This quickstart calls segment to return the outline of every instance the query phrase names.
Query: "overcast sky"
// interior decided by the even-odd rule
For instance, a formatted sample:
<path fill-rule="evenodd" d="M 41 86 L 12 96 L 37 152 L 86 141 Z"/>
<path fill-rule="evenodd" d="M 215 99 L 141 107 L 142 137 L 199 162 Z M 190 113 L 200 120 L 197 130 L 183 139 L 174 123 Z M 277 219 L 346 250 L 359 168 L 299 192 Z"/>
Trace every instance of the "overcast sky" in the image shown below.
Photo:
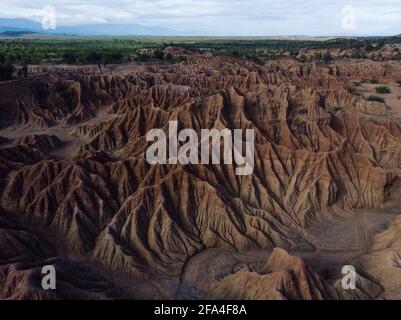
<path fill-rule="evenodd" d="M 347 34 L 370 35 L 401 34 L 401 0 L 268 0 L 129 0 L 0 0 L 0 18 L 27 18 L 40 21 L 41 10 L 44 5 L 51 5 L 56 8 L 58 25 L 92 24 L 97 23 L 135 23 L 150 26 L 159 26 L 171 28 L 188 33 L 211 35 L 343 35 Z M 349 22 L 355 12 L 355 24 Z M 349 6 L 355 9 L 350 11 Z M 343 8 L 348 5 L 348 9 Z"/>

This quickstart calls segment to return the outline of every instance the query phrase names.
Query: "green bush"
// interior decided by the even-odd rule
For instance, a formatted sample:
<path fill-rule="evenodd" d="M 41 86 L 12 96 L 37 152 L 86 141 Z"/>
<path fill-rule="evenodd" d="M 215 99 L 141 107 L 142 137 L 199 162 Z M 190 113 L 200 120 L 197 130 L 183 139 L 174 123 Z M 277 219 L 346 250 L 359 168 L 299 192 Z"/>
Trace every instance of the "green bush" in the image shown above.
<path fill-rule="evenodd" d="M 368 99 L 368 101 L 377 102 L 385 103 L 385 99 L 381 97 L 375 96 L 369 96 Z"/>
<path fill-rule="evenodd" d="M 377 87 L 375 88 L 376 92 L 377 93 L 382 94 L 386 94 L 391 93 L 390 87 L 389 89 L 387 86 L 379 86 L 381 87 Z"/>

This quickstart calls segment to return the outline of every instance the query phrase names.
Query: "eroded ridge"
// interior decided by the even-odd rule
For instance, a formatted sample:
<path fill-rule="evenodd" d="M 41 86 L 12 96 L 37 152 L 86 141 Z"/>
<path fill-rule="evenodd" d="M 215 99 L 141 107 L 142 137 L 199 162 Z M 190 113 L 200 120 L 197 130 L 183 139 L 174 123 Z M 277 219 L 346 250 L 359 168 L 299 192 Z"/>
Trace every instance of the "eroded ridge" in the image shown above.
<path fill-rule="evenodd" d="M 388 281 L 387 274 L 377 273 L 371 265 L 374 252 L 385 254 L 385 261 L 393 261 L 394 277 L 399 278 L 399 257 L 393 247 L 397 245 L 397 222 L 385 231 L 393 219 L 377 220 L 380 227 L 372 229 L 362 222 L 354 230 L 360 246 L 345 241 L 340 251 L 357 252 L 348 259 L 359 262 L 364 275 L 355 294 L 342 292 L 338 281 L 340 274 L 319 274 L 300 258 L 290 256 L 287 252 L 316 252 L 331 250 L 336 244 L 325 244 L 316 228 L 316 223 L 338 219 L 344 223 L 373 209 L 380 212 L 399 206 L 401 174 L 401 128 L 395 115 L 401 113 L 401 102 L 390 104 L 368 101 L 364 95 L 348 88 L 355 82 L 371 77 L 384 84 L 394 83 L 401 78 L 401 64 L 397 62 L 379 62 L 360 60 L 339 61 L 328 64 L 304 63 L 288 58 L 257 64 L 246 59 L 201 55 L 186 56 L 185 62 L 172 65 L 145 65 L 100 72 L 76 70 L 56 71 L 0 85 L 0 243 L 6 248 L 0 255 L 0 298 L 139 298 L 133 292 L 144 291 L 141 297 L 170 298 L 186 296 L 267 299 L 334 299 L 392 297 L 401 294 Z M 144 158 L 150 144 L 145 138 L 148 131 L 155 128 L 167 130 L 169 121 L 177 121 L 179 129 L 192 128 L 198 133 L 203 129 L 253 129 L 255 133 L 255 169 L 250 176 L 237 176 L 233 165 L 150 165 Z M 195 256 L 214 248 L 235 254 L 259 251 L 261 256 L 275 249 L 264 267 L 253 256 L 246 261 L 258 264 L 255 270 L 246 267 L 208 280 L 205 288 L 198 288 L 204 277 L 193 272 L 190 286 L 186 277 L 188 265 Z M 35 285 L 40 266 L 48 260 L 60 268 L 64 285 L 53 296 Z M 382 233 L 376 237 L 366 230 Z M 244 291 L 243 282 L 252 287 Z"/>

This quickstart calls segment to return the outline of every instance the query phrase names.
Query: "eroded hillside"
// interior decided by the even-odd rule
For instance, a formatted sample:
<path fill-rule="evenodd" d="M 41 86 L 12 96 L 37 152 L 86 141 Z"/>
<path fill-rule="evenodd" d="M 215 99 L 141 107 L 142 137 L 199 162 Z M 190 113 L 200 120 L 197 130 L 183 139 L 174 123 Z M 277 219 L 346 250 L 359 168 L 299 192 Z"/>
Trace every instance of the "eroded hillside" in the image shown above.
<path fill-rule="evenodd" d="M 395 98 L 385 102 L 369 101 L 360 84 L 372 79 L 379 85 L 392 85 L 394 96 L 401 96 L 401 88 L 395 84 L 401 79 L 401 63 L 396 61 L 344 60 L 328 63 L 302 63 L 290 58 L 269 61 L 263 65 L 244 59 L 197 54 L 188 56 L 184 62 L 171 65 L 127 65 L 100 72 L 95 68 L 59 70 L 0 84 L 0 298 L 132 298 L 337 299 L 400 297 L 401 277 L 399 244 L 401 203 L 401 100 Z M 255 129 L 255 167 L 252 175 L 236 176 L 234 165 L 150 165 L 144 158 L 150 143 L 146 141 L 146 133 L 156 127 L 168 131 L 169 121 L 177 121 L 179 129 L 191 128 L 199 133 L 203 129 Z M 51 263 L 59 270 L 60 285 L 56 291 L 44 291 L 40 286 L 40 267 Z M 359 276 L 357 291 L 347 292 L 341 288 L 341 265 L 355 264 Z"/>

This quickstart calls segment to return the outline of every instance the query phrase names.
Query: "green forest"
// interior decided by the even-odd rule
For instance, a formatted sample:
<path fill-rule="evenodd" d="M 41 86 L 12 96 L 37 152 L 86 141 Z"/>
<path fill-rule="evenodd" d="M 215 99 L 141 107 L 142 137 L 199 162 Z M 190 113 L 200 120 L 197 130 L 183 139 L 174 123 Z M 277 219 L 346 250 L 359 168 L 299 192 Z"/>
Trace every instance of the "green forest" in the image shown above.
<path fill-rule="evenodd" d="M 85 37 L 63 36 L 22 36 L 18 37 L 0 37 L 0 81 L 10 80 L 17 66 L 22 77 L 27 74 L 27 66 L 31 64 L 37 65 L 42 64 L 72 64 L 76 65 L 95 64 L 102 65 L 135 62 L 164 61 L 173 63 L 184 60 L 184 56 L 176 55 L 165 55 L 163 50 L 167 47 L 172 47 L 193 52 L 210 52 L 216 55 L 224 55 L 247 58 L 262 64 L 268 59 L 276 59 L 283 55 L 296 57 L 302 48 L 315 49 L 352 48 L 355 52 L 354 58 L 362 58 L 364 54 L 372 50 L 376 50 L 388 43 L 400 42 L 400 37 L 374 38 L 347 38 L 323 40 L 316 39 L 306 40 L 278 40 L 258 38 L 219 38 L 197 37 Z M 329 62 L 332 58 L 328 55 L 313 58 L 318 61 Z M 304 58 L 300 56 L 300 62 L 308 62 Z"/>

